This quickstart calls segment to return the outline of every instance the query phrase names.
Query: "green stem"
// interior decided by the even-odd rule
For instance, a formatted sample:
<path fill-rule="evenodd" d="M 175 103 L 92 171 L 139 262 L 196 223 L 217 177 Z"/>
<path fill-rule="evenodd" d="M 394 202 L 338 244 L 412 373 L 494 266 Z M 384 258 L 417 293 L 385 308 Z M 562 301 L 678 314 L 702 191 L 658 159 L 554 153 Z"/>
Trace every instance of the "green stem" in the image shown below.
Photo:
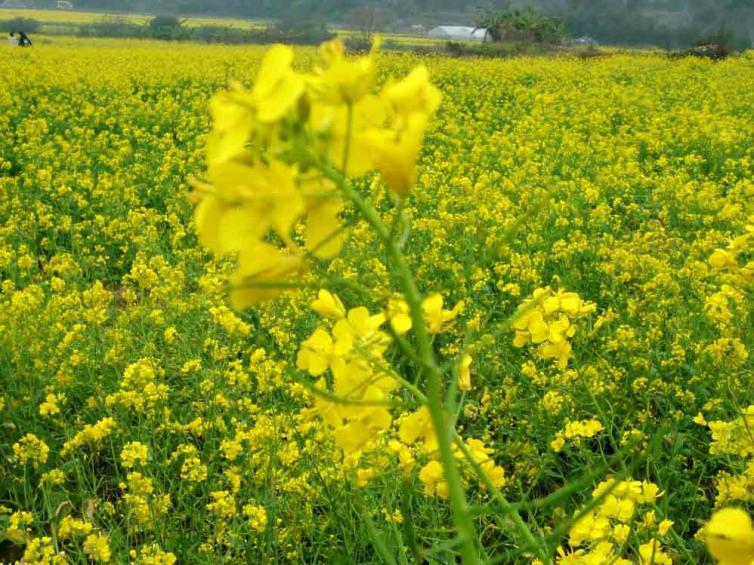
<path fill-rule="evenodd" d="M 389 322 L 386 327 L 394 342 L 408 359 L 417 364 L 421 364 L 415 352 L 409 342 L 401 335 L 395 331 Z"/>
<path fill-rule="evenodd" d="M 551 561 L 547 553 L 541 544 L 537 540 L 525 522 L 524 522 L 516 508 L 511 505 L 502 493 L 495 485 L 480 464 L 466 445 L 460 436 L 455 436 L 455 444 L 459 449 L 483 483 L 505 514 L 510 517 L 519 533 L 524 539 L 528 547 L 545 563 L 550 563 Z"/>
<path fill-rule="evenodd" d="M 437 438 L 440 457 L 448 487 L 450 504 L 460 543 L 460 553 L 464 563 L 479 563 L 479 556 L 476 545 L 478 537 L 466 499 L 460 473 L 452 449 L 452 440 L 451 419 L 446 412 L 443 402 L 443 389 L 442 372 L 436 361 L 422 311 L 422 298 L 406 260 L 398 246 L 391 236 L 391 230 L 382 220 L 377 212 L 347 181 L 341 174 L 329 167 L 320 164 L 319 168 L 325 177 L 335 182 L 377 234 L 384 246 L 410 311 L 419 360 L 426 376 L 427 384 L 427 406 L 431 414 L 433 425 Z"/>

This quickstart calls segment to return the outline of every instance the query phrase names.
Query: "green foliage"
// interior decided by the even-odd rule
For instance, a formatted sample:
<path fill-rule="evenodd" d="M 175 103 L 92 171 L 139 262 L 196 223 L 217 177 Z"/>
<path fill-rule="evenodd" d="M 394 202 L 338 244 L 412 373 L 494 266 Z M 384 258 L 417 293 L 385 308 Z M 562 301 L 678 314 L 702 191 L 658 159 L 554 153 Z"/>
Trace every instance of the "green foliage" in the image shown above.
<path fill-rule="evenodd" d="M 0 31 L 10 32 L 21 31 L 28 33 L 36 32 L 39 28 L 40 22 L 34 19 L 21 17 L 18 17 L 13 19 L 4 21 L 0 21 Z"/>
<path fill-rule="evenodd" d="M 268 28 L 266 34 L 267 42 L 281 42 L 297 44 L 317 44 L 323 41 L 330 39 L 335 36 L 327 29 L 325 22 L 321 20 L 292 17 L 287 17 L 278 21 L 272 26 Z"/>
<path fill-rule="evenodd" d="M 151 37 L 158 39 L 179 39 L 185 36 L 181 21 L 177 17 L 173 16 L 161 15 L 153 18 L 149 21 L 148 26 Z"/>
<path fill-rule="evenodd" d="M 745 39 L 738 35 L 733 30 L 722 26 L 713 32 L 705 35 L 700 38 L 694 43 L 693 47 L 712 46 L 716 46 L 717 58 L 724 58 L 738 50 L 743 50 L 748 46 Z"/>
<path fill-rule="evenodd" d="M 144 38 L 148 37 L 147 30 L 144 25 L 129 22 L 125 17 L 105 17 L 101 21 L 79 26 L 78 31 L 78 35 L 82 37 L 97 37 L 120 38 Z"/>
<path fill-rule="evenodd" d="M 100 21 L 76 26 L 76 34 L 81 37 L 134 38 L 142 39 L 183 40 L 211 43 L 240 44 L 267 44 L 281 42 L 300 44 L 316 44 L 333 36 L 322 23 L 300 22 L 282 22 L 264 29 L 244 29 L 225 26 L 210 25 L 190 27 L 184 26 L 181 21 L 171 16 L 157 16 L 144 25 L 131 22 L 122 16 L 105 17 Z"/>
<path fill-rule="evenodd" d="M 476 21 L 477 28 L 485 28 L 493 42 L 512 41 L 524 41 L 542 43 L 559 43 L 565 36 L 565 28 L 559 19 L 544 14 L 528 6 L 526 9 L 508 8 L 500 10 L 490 9 L 483 9 L 479 11 Z"/>
<path fill-rule="evenodd" d="M 736 45 L 740 48 L 751 45 L 751 31 L 754 26 L 754 6 L 749 2 L 732 1 L 690 0 L 682 4 L 668 0 L 661 2 L 651 2 L 640 0 L 617 2 L 610 0 L 567 0 L 561 14 L 568 31 L 575 36 L 588 35 L 602 43 L 652 45 L 666 47 L 687 47 L 693 44 L 700 38 L 707 38 L 726 28 L 726 33 L 735 38 Z"/>
<path fill-rule="evenodd" d="M 452 56 L 459 57 L 474 57 L 501 58 L 528 55 L 544 55 L 552 52 L 552 47 L 542 42 L 520 41 L 510 41 L 490 43 L 466 43 L 449 41 L 445 45 L 446 53 Z"/>

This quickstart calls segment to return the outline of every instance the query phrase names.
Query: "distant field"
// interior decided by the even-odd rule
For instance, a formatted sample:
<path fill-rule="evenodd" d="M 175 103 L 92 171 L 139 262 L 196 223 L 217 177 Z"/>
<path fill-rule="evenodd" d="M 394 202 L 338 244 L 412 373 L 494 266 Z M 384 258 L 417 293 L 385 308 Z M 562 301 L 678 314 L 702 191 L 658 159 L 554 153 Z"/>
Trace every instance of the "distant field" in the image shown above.
<path fill-rule="evenodd" d="M 149 21 L 154 16 L 149 14 L 128 14 L 59 10 L 27 9 L 10 9 L 0 8 L 0 21 L 18 18 L 28 18 L 36 20 L 42 24 L 39 31 L 51 33 L 67 33 L 67 28 L 82 24 L 90 24 L 116 18 L 128 23 L 143 24 Z M 238 29 L 255 29 L 265 27 L 265 23 L 258 20 L 249 20 L 236 18 L 190 17 L 182 18 L 186 27 L 212 26 L 228 27 Z M 382 35 L 384 40 L 406 46 L 422 46 L 441 45 L 444 40 L 406 34 L 391 33 Z M 357 32 L 347 29 L 333 29 L 334 33 L 341 37 L 348 37 Z"/>
<path fill-rule="evenodd" d="M 46 24 L 60 25 L 90 23 L 97 22 L 107 18 L 121 18 L 130 23 L 142 24 L 150 20 L 154 16 L 147 14 L 120 14 L 100 12 L 93 12 L 58 10 L 28 9 L 8 9 L 0 8 L 0 21 L 21 17 L 34 19 Z M 193 27 L 197 26 L 212 25 L 242 29 L 251 29 L 262 26 L 260 22 L 250 20 L 226 18 L 192 17 L 182 18 L 187 26 Z"/>

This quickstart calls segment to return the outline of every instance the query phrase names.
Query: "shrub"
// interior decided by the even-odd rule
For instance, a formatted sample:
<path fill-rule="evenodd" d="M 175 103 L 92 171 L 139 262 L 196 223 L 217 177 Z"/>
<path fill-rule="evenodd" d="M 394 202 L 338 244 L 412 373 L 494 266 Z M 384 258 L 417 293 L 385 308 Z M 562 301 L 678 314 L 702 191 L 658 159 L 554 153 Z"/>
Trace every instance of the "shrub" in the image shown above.
<path fill-rule="evenodd" d="M 687 49 L 671 52 L 670 57 L 675 59 L 690 56 L 703 58 L 707 58 L 713 60 L 722 60 L 737 52 L 737 47 L 741 46 L 741 40 L 725 29 L 720 29 L 717 31 L 707 35 L 695 41 L 691 47 Z"/>
<path fill-rule="evenodd" d="M 208 25 L 193 27 L 188 31 L 190 40 L 209 43 L 241 44 L 248 43 L 266 43 L 265 32 L 258 30 L 249 30 L 230 27 L 225 27 Z"/>
<path fill-rule="evenodd" d="M 738 49 L 747 47 L 746 40 L 736 36 L 732 31 L 725 28 L 720 28 L 714 32 L 702 37 L 695 42 L 691 48 L 692 54 L 696 54 L 715 59 L 723 59 L 730 55 L 735 53 Z"/>
<path fill-rule="evenodd" d="M 21 17 L 18 17 L 13 19 L 0 22 L 0 31 L 10 32 L 13 31 L 23 31 L 27 33 L 32 33 L 37 31 L 40 26 L 40 22 L 34 19 Z"/>
<path fill-rule="evenodd" d="M 366 53 L 371 49 L 372 43 L 372 39 L 360 34 L 358 35 L 349 37 L 345 39 L 344 43 L 349 52 L 356 53 Z"/>
<path fill-rule="evenodd" d="M 445 46 L 447 54 L 457 57 L 477 57 L 498 58 L 511 57 L 525 55 L 542 55 L 553 51 L 553 48 L 541 43 L 535 43 L 528 41 L 514 41 L 491 43 L 465 43 L 449 41 Z"/>
<path fill-rule="evenodd" d="M 185 38 L 187 33 L 185 29 L 182 25 L 182 21 L 174 16 L 161 15 L 153 18 L 149 21 L 148 26 L 151 38 L 172 40 Z"/>
<path fill-rule="evenodd" d="M 107 17 L 97 22 L 81 25 L 78 29 L 78 35 L 84 37 L 132 38 L 142 38 L 148 36 L 144 25 L 132 23 L 125 18 L 116 16 L 114 17 Z"/>
<path fill-rule="evenodd" d="M 585 47 L 580 47 L 573 52 L 574 56 L 580 59 L 584 59 L 584 60 L 602 57 L 606 56 L 606 53 L 602 51 L 594 45 L 590 45 Z"/>
<path fill-rule="evenodd" d="M 327 29 L 325 22 L 316 20 L 303 20 L 296 18 L 286 18 L 269 27 L 266 34 L 269 42 L 281 42 L 299 44 L 317 44 L 334 37 L 334 34 Z"/>
<path fill-rule="evenodd" d="M 477 28 L 486 29 L 491 39 L 495 42 L 500 42 L 508 40 L 544 43 L 559 43 L 565 38 L 565 29 L 561 21 L 554 17 L 545 15 L 531 8 L 522 9 L 514 8 L 509 8 L 501 10 L 484 9 L 479 12 L 476 24 Z"/>

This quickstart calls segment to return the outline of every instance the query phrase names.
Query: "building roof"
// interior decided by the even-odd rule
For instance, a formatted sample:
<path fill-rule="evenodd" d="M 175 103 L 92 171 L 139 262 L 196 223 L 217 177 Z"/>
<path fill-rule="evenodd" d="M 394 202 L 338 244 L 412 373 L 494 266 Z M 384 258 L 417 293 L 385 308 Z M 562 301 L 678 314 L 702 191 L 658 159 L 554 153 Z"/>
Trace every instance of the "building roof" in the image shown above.
<path fill-rule="evenodd" d="M 467 26 L 437 26 L 428 32 L 428 36 L 432 37 L 474 40 L 482 41 L 487 37 L 487 33 L 486 29 Z"/>

